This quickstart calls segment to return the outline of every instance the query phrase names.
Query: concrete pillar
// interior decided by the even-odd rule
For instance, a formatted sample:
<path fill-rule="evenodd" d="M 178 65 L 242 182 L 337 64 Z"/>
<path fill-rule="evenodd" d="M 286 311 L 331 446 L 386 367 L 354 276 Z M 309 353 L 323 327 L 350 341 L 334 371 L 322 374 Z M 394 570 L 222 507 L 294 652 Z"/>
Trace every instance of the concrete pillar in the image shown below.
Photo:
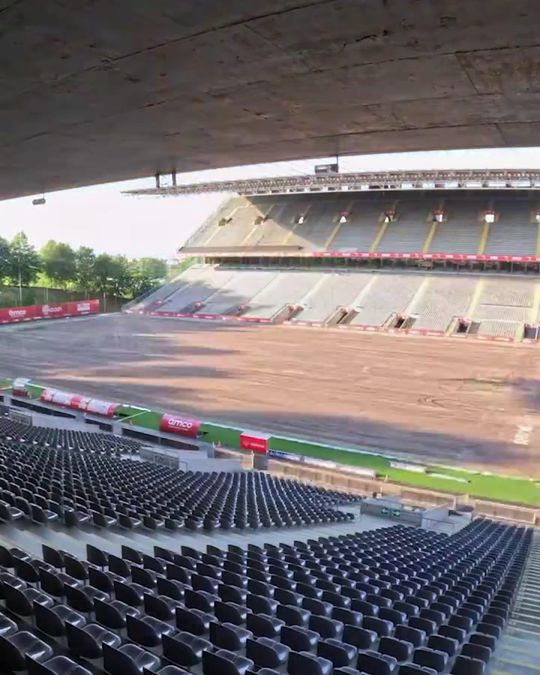
<path fill-rule="evenodd" d="M 269 460 L 268 455 L 261 454 L 257 453 L 253 453 L 253 470 L 268 470 L 269 464 Z"/>

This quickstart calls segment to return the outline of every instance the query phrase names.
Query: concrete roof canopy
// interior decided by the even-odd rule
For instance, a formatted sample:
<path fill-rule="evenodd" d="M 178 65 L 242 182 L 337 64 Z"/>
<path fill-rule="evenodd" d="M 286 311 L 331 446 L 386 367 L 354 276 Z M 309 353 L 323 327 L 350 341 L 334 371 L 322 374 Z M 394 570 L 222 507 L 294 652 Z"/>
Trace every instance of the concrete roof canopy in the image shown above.
<path fill-rule="evenodd" d="M 177 3 L 161 0 L 0 0 L 0 198 L 150 175 L 156 171 L 191 170 L 338 154 L 536 145 L 540 136 L 540 42 L 536 31 L 538 3 L 533 0 L 468 0 L 243 0 L 187 0 Z"/>

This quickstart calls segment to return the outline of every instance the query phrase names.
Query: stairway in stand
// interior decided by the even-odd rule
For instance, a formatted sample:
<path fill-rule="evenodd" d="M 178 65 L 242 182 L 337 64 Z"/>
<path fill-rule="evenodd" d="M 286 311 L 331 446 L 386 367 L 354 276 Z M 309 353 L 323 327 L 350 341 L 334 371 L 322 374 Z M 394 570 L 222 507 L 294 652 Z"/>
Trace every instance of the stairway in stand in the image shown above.
<path fill-rule="evenodd" d="M 526 564 L 510 619 L 490 663 L 489 675 L 540 675 L 540 532 L 536 531 L 534 535 L 528 560 Z"/>

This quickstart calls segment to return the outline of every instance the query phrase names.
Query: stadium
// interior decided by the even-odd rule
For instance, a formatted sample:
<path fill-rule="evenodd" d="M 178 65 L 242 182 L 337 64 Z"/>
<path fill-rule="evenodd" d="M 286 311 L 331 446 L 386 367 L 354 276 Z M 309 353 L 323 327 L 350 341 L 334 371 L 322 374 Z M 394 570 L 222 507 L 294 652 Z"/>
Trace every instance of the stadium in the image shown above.
<path fill-rule="evenodd" d="M 4 46 L 17 72 L 6 78 L 7 107 L 0 115 L 13 136 L 6 140 L 0 198 L 155 174 L 155 187 L 130 187 L 122 199 L 176 203 L 185 195 L 224 194 L 222 204 L 177 248 L 175 275 L 124 303 L 120 311 L 97 294 L 44 293 L 44 302 L 25 305 L 20 248 L 5 296 L 0 308 L 0 674 L 25 675 L 533 675 L 540 673 L 540 426 L 540 170 L 507 168 L 347 171 L 341 166 L 341 154 L 534 144 L 536 137 L 534 12 L 524 0 L 512 20 L 504 3 L 495 2 L 489 17 L 475 1 L 462 8 L 376 3 L 360 19 L 348 2 L 277 0 L 272 7 L 182 8 L 79 6 L 29 10 L 24 0 L 1 10 L 16 39 Z M 318 162 L 309 174 L 183 181 L 182 171 L 324 156 L 337 147 L 339 157 Z M 153 238 L 152 224 L 132 236 Z M 37 150 L 48 162 L 34 162 Z"/>

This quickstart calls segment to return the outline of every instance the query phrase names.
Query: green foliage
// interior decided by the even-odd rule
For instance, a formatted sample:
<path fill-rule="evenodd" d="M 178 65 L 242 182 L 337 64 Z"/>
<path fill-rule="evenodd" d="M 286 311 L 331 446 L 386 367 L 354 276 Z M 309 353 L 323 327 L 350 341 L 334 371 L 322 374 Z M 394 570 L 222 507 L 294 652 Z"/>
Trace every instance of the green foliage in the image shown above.
<path fill-rule="evenodd" d="M 48 278 L 56 285 L 61 288 L 65 288 L 75 279 L 76 273 L 76 255 L 71 246 L 65 243 L 49 240 L 41 249 L 40 254 L 42 262 L 43 270 Z"/>
<path fill-rule="evenodd" d="M 8 241 L 2 237 L 0 237 L 0 283 L 9 274 L 10 260 L 10 245 Z"/>
<path fill-rule="evenodd" d="M 95 263 L 96 257 L 94 251 L 89 247 L 81 246 L 75 253 L 75 272 L 73 281 L 76 287 L 80 290 L 88 293 L 94 288 L 95 282 Z"/>
<path fill-rule="evenodd" d="M 158 283 L 164 281 L 167 275 L 167 265 L 165 261 L 160 259 L 149 257 L 144 257 L 134 261 L 133 260 L 134 267 L 141 276 Z"/>
<path fill-rule="evenodd" d="M 42 261 L 35 249 L 29 242 L 27 236 L 23 231 L 14 236 L 9 245 L 9 255 L 7 267 L 7 276 L 14 285 L 18 285 L 27 286 L 34 282 L 38 276 L 42 266 Z"/>
<path fill-rule="evenodd" d="M 43 286 L 80 291 L 88 297 L 92 293 L 113 295 L 125 298 L 134 298 L 165 282 L 169 274 L 167 263 L 159 258 L 146 257 L 132 260 L 120 255 L 115 256 L 104 253 L 97 255 L 92 248 L 84 246 L 75 251 L 67 243 L 50 240 L 37 252 L 29 242 L 25 234 L 21 232 L 8 242 L 0 236 L 0 283 L 9 282 L 15 286 L 26 287 L 35 283 L 38 278 Z"/>

